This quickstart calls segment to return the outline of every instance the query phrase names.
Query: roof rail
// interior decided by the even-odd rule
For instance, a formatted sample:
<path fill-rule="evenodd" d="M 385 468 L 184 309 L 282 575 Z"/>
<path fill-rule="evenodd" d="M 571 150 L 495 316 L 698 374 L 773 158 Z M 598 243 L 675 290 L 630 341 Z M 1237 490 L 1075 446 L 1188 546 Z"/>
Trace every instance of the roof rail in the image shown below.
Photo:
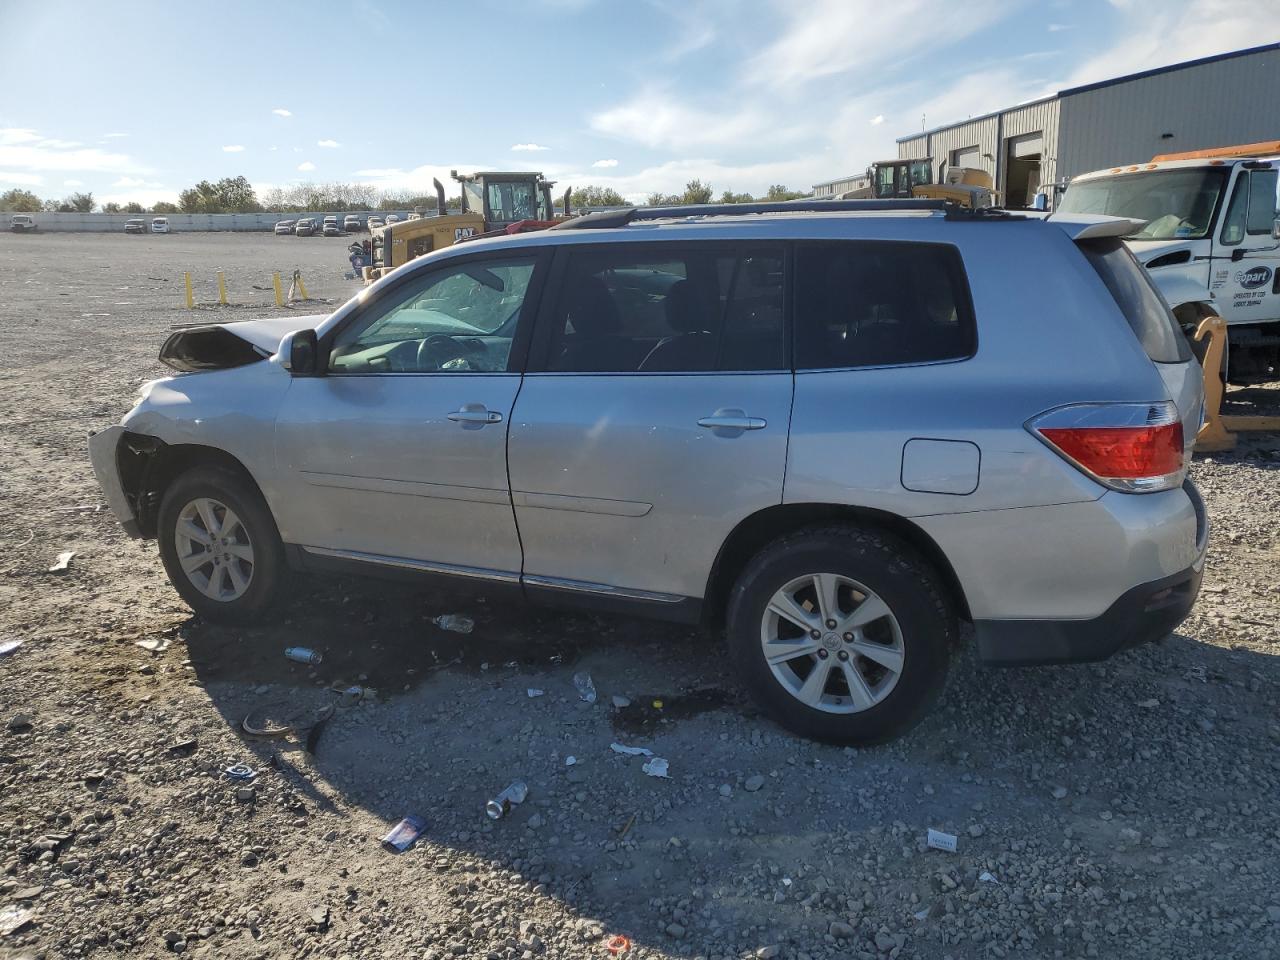
<path fill-rule="evenodd" d="M 633 221 L 695 217 L 804 212 L 889 211 L 940 211 L 952 216 L 991 216 L 987 211 L 971 211 L 947 200 L 930 198 L 904 198 L 900 199 L 812 200 L 727 204 L 703 204 L 634 208 L 586 214 L 557 224 L 550 229 L 620 228 Z"/>

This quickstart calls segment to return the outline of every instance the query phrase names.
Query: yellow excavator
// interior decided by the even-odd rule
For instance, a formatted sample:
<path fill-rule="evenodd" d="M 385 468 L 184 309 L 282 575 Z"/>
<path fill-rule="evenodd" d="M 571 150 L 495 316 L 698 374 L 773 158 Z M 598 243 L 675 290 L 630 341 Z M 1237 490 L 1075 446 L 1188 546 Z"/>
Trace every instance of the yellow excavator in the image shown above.
<path fill-rule="evenodd" d="M 982 208 L 995 206 L 997 197 L 991 176 L 981 169 L 939 166 L 937 182 L 935 182 L 932 158 L 919 158 L 881 161 L 872 164 L 868 169 L 869 186 L 842 194 L 838 199 L 859 199 L 928 198 L 949 200 L 963 207 Z"/>
<path fill-rule="evenodd" d="M 557 217 L 551 189 L 555 185 L 539 172 L 512 172 L 490 171 L 460 175 L 455 169 L 450 175 L 461 184 L 461 212 L 447 211 L 444 187 L 438 179 L 432 180 L 437 196 L 436 216 L 418 216 L 371 230 L 369 256 L 370 264 L 362 269 L 363 279 L 368 283 L 415 258 L 472 237 L 493 232 L 526 232 L 547 227 L 569 215 L 569 190 L 564 194 L 564 215 Z"/>

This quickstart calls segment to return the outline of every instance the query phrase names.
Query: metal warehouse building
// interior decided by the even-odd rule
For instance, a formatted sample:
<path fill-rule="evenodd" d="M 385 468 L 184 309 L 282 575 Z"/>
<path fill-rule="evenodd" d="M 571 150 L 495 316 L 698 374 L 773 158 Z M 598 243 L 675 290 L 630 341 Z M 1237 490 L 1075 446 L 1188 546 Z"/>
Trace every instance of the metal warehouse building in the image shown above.
<path fill-rule="evenodd" d="M 899 159 L 932 158 L 936 177 L 938 165 L 981 168 L 991 174 L 1006 206 L 1030 205 L 1040 185 L 1101 168 L 1149 161 L 1156 154 L 1202 149 L 1216 146 L 1280 139 L 1280 45 L 1276 43 L 1192 61 L 1061 91 L 1056 95 L 897 140 Z"/>

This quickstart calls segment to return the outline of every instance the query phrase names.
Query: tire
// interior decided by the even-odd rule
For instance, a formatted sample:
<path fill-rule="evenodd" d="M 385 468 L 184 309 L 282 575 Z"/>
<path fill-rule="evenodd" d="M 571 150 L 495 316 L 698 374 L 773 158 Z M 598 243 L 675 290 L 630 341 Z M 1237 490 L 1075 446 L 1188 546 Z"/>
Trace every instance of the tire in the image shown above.
<path fill-rule="evenodd" d="M 887 534 L 848 527 L 808 529 L 772 542 L 747 565 L 730 594 L 726 634 L 732 659 L 746 687 L 765 711 L 783 727 L 804 737 L 837 744 L 872 744 L 892 739 L 916 725 L 943 690 L 957 631 L 956 617 L 938 577 L 909 545 Z M 823 604 L 817 601 L 817 584 L 826 584 L 827 608 L 834 601 L 836 616 L 823 624 Z M 797 623 L 801 616 L 811 631 L 805 634 Z M 773 666 L 766 655 L 766 642 L 773 653 Z"/>
<path fill-rule="evenodd" d="M 198 616 L 215 623 L 244 624 L 261 620 L 283 593 L 285 582 L 284 549 L 270 510 L 257 489 L 239 473 L 220 467 L 198 466 L 182 474 L 169 485 L 160 504 L 157 532 L 162 563 L 174 588 Z M 213 538 L 215 550 L 210 551 L 206 542 L 210 525 L 229 535 L 225 538 Z M 210 561 L 195 567 L 193 557 L 209 555 Z M 225 530 L 229 515 L 233 515 L 231 526 Z M 222 539 L 229 541 L 219 554 Z M 183 538 L 182 529 L 193 535 Z"/>

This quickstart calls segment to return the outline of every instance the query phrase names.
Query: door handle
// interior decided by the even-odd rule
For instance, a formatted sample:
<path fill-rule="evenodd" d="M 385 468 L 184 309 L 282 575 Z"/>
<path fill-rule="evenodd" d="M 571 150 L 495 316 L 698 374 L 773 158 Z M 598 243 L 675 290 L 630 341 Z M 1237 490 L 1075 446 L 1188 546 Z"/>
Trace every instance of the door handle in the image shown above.
<path fill-rule="evenodd" d="M 500 423 L 503 419 L 503 415 L 499 412 L 489 410 L 478 404 L 467 404 L 462 409 L 446 414 L 449 420 L 466 424 L 489 424 Z"/>
<path fill-rule="evenodd" d="M 766 419 L 747 416 L 742 410 L 718 411 L 711 416 L 701 418 L 697 422 L 698 426 L 711 429 L 746 430 L 757 430 L 765 428 L 767 424 Z"/>

